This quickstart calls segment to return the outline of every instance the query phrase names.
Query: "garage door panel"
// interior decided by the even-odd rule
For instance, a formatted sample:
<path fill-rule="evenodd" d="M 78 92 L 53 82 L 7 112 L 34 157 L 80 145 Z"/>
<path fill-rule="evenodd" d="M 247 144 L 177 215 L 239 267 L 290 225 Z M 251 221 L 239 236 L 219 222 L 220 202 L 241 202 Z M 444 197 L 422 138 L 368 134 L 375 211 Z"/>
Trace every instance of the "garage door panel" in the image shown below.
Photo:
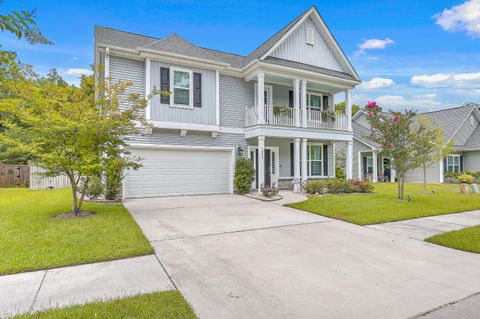
<path fill-rule="evenodd" d="M 138 170 L 129 172 L 124 181 L 124 195 L 126 198 L 205 194 L 214 194 L 229 193 L 231 189 L 232 155 L 232 151 L 215 150 L 161 149 L 132 149 L 131 151 L 133 156 L 137 156 L 142 158 L 142 167 Z"/>

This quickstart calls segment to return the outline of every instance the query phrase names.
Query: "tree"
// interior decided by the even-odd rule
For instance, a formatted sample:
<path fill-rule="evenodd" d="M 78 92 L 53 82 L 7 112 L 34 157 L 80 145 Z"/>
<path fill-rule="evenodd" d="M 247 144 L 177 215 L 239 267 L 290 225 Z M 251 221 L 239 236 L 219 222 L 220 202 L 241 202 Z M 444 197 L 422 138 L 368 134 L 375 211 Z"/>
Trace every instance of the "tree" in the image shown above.
<path fill-rule="evenodd" d="M 14 98 L 0 100 L 0 109 L 6 112 L 0 123 L 6 128 L 0 135 L 0 142 L 13 150 L 30 154 L 35 164 L 45 169 L 47 175 L 65 174 L 70 180 L 72 192 L 72 208 L 75 215 L 80 212 L 87 187 L 92 176 L 98 176 L 104 171 L 114 165 L 119 165 L 119 158 L 123 169 L 136 169 L 140 167 L 139 159 L 130 157 L 126 148 L 125 137 L 139 133 L 138 123 L 144 122 L 141 112 L 146 106 L 147 101 L 138 94 L 127 94 L 127 88 L 132 84 L 127 82 L 110 83 L 109 81 L 96 85 L 93 76 L 83 77 L 80 88 L 70 85 L 66 85 L 61 81 L 33 81 L 26 79 L 16 81 L 19 94 Z M 96 99 L 94 91 L 106 92 Z M 13 131 L 20 132 L 23 134 L 14 135 L 7 133 Z M 29 136 L 28 141 L 21 136 Z"/>
<path fill-rule="evenodd" d="M 375 102 L 369 102 L 366 107 L 368 113 L 368 117 L 372 130 L 370 137 L 371 140 L 379 144 L 382 149 L 381 153 L 382 155 L 393 159 L 391 165 L 396 172 L 398 183 L 398 198 L 404 200 L 404 188 L 405 174 L 410 170 L 420 167 L 423 160 L 420 155 L 421 149 L 419 149 L 420 141 L 421 137 L 430 134 L 427 127 L 423 123 L 414 121 L 417 113 L 409 109 L 402 112 L 394 112 L 384 113 L 380 111 Z"/>
<path fill-rule="evenodd" d="M 346 102 L 344 101 L 336 104 L 335 104 L 334 108 L 336 109 L 334 110 L 345 114 L 346 104 Z M 361 108 L 360 106 L 356 104 L 352 104 L 352 116 L 356 114 Z"/>
<path fill-rule="evenodd" d="M 418 161 L 421 162 L 423 171 L 424 193 L 427 193 L 427 168 L 430 164 L 437 163 L 448 155 L 451 151 L 451 142 L 445 143 L 444 137 L 443 128 L 436 126 L 433 119 L 420 115 L 416 117 L 415 126 L 425 127 L 421 135 L 417 136 L 416 143 Z"/>
<path fill-rule="evenodd" d="M 7 31 L 13 33 L 19 40 L 23 37 L 31 44 L 39 43 L 40 44 L 54 44 L 42 34 L 40 30 L 36 25 L 34 18 L 36 17 L 36 9 L 26 11 L 24 10 L 17 11 L 13 11 L 10 13 L 4 14 L 0 14 L 0 31 Z M 5 1 L 0 0 L 0 4 Z"/>

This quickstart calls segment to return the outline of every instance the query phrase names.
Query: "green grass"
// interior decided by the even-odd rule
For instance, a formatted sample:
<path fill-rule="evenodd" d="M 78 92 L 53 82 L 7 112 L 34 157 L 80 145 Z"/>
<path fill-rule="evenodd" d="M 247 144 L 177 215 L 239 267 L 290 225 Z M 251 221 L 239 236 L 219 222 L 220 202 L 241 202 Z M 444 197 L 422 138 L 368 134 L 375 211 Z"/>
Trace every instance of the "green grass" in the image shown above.
<path fill-rule="evenodd" d="M 291 204 L 287 206 L 329 217 L 342 220 L 361 225 L 381 223 L 415 218 L 480 209 L 480 194 L 459 194 L 459 185 L 453 184 L 445 184 L 429 185 L 428 192 L 434 190 L 436 194 L 422 194 L 424 184 L 406 184 L 405 193 L 412 195 L 412 202 L 408 203 L 397 199 L 396 195 L 397 187 L 396 183 L 377 183 L 373 194 L 358 194 L 318 196 L 314 196 L 305 201 Z"/>
<path fill-rule="evenodd" d="M 55 214 L 70 211 L 71 207 L 71 191 L 67 189 L 38 191 L 16 188 L 0 188 L 0 274 L 6 274 L 43 269 L 118 259 L 127 257 L 144 255 L 153 253 L 153 249 L 144 235 L 126 208 L 120 204 L 86 203 L 82 209 L 96 211 L 96 215 L 73 219 L 60 219 L 52 218 Z"/>
<path fill-rule="evenodd" d="M 425 241 L 452 248 L 474 253 L 480 253 L 480 225 L 471 227 L 455 231 L 453 231 L 433 236 L 425 239 Z"/>
<path fill-rule="evenodd" d="M 133 319 L 189 319 L 197 318 L 192 309 L 179 292 L 175 291 L 168 291 L 164 292 L 143 295 L 103 302 L 99 302 L 59 309 L 55 309 L 31 314 L 17 316 L 12 319 L 76 319 L 107 318 L 110 319 L 122 319 L 126 318 Z"/>

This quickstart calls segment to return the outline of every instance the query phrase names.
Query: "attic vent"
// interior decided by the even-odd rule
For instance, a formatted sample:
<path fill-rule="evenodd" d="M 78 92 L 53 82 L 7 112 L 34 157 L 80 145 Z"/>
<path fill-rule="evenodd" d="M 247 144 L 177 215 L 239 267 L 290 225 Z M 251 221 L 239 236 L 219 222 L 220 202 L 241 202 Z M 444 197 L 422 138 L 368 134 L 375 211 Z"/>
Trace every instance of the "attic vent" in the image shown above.
<path fill-rule="evenodd" d="M 474 124 L 474 116 L 472 115 L 470 115 L 470 117 L 469 121 L 471 126 L 475 125 Z"/>
<path fill-rule="evenodd" d="M 306 43 L 310 45 L 314 45 L 314 30 L 311 28 L 306 28 Z"/>

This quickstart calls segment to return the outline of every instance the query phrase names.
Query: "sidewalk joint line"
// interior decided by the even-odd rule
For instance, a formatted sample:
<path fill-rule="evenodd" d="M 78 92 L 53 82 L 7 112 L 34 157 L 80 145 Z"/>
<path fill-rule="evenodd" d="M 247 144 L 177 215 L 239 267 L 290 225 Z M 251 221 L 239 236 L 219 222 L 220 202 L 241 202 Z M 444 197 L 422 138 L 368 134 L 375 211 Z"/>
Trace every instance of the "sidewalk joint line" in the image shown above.
<path fill-rule="evenodd" d="M 29 310 L 29 312 L 32 312 L 35 304 L 37 300 L 37 298 L 42 287 L 47 273 L 48 271 L 48 269 L 46 269 L 41 281 L 36 293 L 33 299 L 31 306 Z"/>
<path fill-rule="evenodd" d="M 155 252 L 155 257 L 165 273 L 174 287 L 177 291 L 179 290 L 177 286 L 170 275 L 167 271 L 166 269 L 158 257 L 156 253 Z"/>

